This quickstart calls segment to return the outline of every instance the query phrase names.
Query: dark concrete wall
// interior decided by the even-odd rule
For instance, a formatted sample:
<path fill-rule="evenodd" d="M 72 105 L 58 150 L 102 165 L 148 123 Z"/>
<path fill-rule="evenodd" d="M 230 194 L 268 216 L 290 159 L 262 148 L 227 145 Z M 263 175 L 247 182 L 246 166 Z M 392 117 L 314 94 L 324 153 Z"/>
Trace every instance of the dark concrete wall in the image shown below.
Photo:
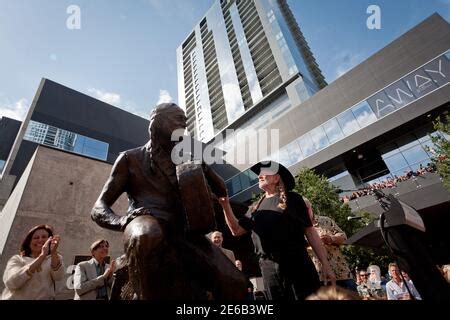
<path fill-rule="evenodd" d="M 17 120 L 5 117 L 1 117 L 0 120 L 0 160 L 5 160 L 7 159 L 13 145 L 18 132 L 22 123 L 22 122 Z"/>

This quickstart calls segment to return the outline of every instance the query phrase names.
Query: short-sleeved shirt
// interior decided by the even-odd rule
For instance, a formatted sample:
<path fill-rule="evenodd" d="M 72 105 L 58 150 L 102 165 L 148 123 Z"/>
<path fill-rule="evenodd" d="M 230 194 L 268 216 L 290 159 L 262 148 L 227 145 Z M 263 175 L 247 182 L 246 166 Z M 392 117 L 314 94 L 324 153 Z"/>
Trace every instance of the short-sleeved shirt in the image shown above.
<path fill-rule="evenodd" d="M 327 258 L 336 276 L 336 280 L 342 280 L 351 279 L 351 272 L 349 268 L 348 264 L 344 256 L 340 250 L 340 247 L 336 245 L 332 245 L 324 244 L 327 252 Z M 317 223 L 318 224 L 314 226 L 319 235 L 326 235 L 333 236 L 337 234 L 345 234 L 335 221 L 329 217 L 323 216 L 316 216 Z M 308 252 L 319 274 L 320 280 L 323 281 L 322 272 L 322 265 L 320 261 L 313 251 L 311 247 L 308 247 Z"/>
<path fill-rule="evenodd" d="M 252 207 L 239 221 L 240 226 L 248 231 L 252 231 L 252 239 L 255 246 L 255 251 L 258 256 L 273 255 L 297 255 L 305 250 L 306 242 L 304 235 L 305 229 L 312 226 L 311 222 L 308 215 L 306 205 L 303 199 L 299 194 L 292 192 L 287 192 L 287 208 L 284 210 L 278 207 L 279 201 L 279 197 L 275 196 L 263 199 L 256 211 L 253 212 Z"/>

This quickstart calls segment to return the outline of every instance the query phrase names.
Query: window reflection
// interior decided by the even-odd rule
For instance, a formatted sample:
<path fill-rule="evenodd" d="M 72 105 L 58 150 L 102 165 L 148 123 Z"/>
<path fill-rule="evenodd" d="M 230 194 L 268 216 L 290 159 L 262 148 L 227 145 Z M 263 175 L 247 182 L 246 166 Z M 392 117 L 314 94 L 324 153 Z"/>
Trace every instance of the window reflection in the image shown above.
<path fill-rule="evenodd" d="M 331 143 L 333 143 L 343 138 L 343 134 L 336 119 L 334 118 L 330 120 L 323 124 L 323 127 L 330 142 Z"/>
<path fill-rule="evenodd" d="M 314 153 L 315 151 L 314 143 L 313 142 L 309 135 L 310 134 L 305 134 L 305 135 L 301 137 L 297 140 L 299 144 L 301 149 L 304 156 L 307 157 Z"/>
<path fill-rule="evenodd" d="M 429 158 L 427 154 L 420 145 L 416 146 L 402 152 L 409 165 L 420 163 L 421 161 L 425 161 Z"/>
<path fill-rule="evenodd" d="M 363 128 L 376 121 L 377 119 L 375 115 L 370 107 L 367 102 L 362 102 L 351 109 L 360 127 Z"/>
<path fill-rule="evenodd" d="M 349 110 L 337 116 L 337 118 L 338 122 L 343 132 L 346 136 L 351 134 L 356 131 L 359 130 L 359 126 L 351 110 Z"/>
<path fill-rule="evenodd" d="M 109 144 L 104 142 L 69 131 L 31 120 L 24 135 L 24 139 L 30 141 L 40 144 L 75 153 L 102 160 L 106 160 L 107 159 Z"/>
<path fill-rule="evenodd" d="M 329 144 L 327 137 L 323 128 L 319 126 L 311 131 L 310 134 L 312 140 L 315 145 L 316 150 L 319 150 L 325 147 Z"/>
<path fill-rule="evenodd" d="M 383 158 L 387 166 L 391 172 L 396 171 L 400 169 L 408 166 L 408 164 L 402 154 L 400 152 L 398 153 L 393 155 L 388 158 Z"/>

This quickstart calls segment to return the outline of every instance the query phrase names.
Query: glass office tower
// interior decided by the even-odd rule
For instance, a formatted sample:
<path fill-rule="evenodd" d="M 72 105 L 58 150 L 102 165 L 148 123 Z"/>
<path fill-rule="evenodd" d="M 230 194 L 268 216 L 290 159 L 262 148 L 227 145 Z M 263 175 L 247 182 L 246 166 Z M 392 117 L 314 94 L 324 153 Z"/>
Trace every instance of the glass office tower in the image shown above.
<path fill-rule="evenodd" d="M 327 84 L 299 27 L 285 0 L 217 0 L 177 50 L 178 84 L 179 105 L 185 109 L 188 119 L 188 129 L 191 135 L 200 141 L 207 142 L 224 129 L 248 127 L 258 119 L 262 124 L 267 123 L 301 103 Z M 264 115 L 263 120 L 259 119 L 262 111 Z"/>

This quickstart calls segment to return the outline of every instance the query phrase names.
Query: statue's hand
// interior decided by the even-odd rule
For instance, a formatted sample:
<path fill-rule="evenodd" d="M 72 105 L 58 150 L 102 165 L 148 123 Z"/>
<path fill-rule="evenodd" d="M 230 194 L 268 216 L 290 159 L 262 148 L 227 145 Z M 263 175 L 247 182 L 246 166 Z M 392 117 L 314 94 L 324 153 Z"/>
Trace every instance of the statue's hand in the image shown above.
<path fill-rule="evenodd" d="M 121 230 L 124 230 L 129 223 L 135 218 L 139 216 L 146 215 L 150 215 L 150 213 L 151 213 L 149 209 L 142 207 L 129 211 L 127 215 L 122 217 L 121 226 Z"/>

